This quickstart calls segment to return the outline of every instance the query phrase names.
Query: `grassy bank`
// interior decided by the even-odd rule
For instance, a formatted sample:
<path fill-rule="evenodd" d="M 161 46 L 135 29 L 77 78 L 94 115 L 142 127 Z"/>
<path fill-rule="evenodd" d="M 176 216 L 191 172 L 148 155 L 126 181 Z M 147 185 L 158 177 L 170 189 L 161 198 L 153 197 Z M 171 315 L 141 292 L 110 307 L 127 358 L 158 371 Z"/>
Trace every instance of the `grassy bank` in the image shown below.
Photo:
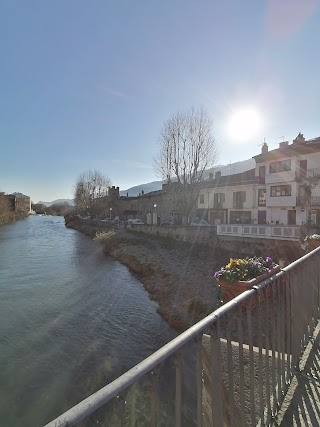
<path fill-rule="evenodd" d="M 216 284 L 212 274 L 228 261 L 230 253 L 197 244 L 182 242 L 166 237 L 154 236 L 122 229 L 118 231 L 103 243 L 105 253 L 127 266 L 133 273 L 137 275 L 152 299 L 156 300 L 159 305 L 158 311 L 169 324 L 179 332 L 187 328 L 214 310 L 217 306 Z M 77 230 L 91 237 L 100 231 L 99 227 L 86 224 L 85 222 L 74 218 L 66 218 L 66 226 Z"/>
<path fill-rule="evenodd" d="M 18 220 L 26 218 L 29 215 L 21 215 L 21 213 L 10 212 L 6 212 L 6 213 L 0 215 L 0 226 Z"/>

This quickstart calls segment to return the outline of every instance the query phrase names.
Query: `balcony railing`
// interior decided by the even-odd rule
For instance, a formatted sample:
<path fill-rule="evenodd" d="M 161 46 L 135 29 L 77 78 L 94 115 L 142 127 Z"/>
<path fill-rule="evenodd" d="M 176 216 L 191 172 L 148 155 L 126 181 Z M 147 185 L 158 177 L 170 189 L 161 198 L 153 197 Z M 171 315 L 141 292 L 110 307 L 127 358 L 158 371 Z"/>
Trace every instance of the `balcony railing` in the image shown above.
<path fill-rule="evenodd" d="M 300 240 L 300 226 L 276 225 L 263 225 L 227 224 L 218 224 L 217 227 L 217 235 L 223 235 L 242 236 L 258 238 L 269 238 L 289 240 Z"/>
<path fill-rule="evenodd" d="M 320 206 L 320 197 L 312 196 L 311 199 L 311 206 Z"/>
<path fill-rule="evenodd" d="M 190 328 L 120 377 L 84 400 L 47 425 L 51 427 L 75 425 L 103 406 L 94 420 L 95 425 L 99 417 L 108 416 L 108 425 L 129 425 L 133 418 L 137 425 L 173 425 L 177 426 L 192 425 L 231 426 L 236 425 L 269 425 L 276 414 L 291 381 L 303 350 L 319 318 L 320 284 L 320 247 L 293 263 L 275 275 L 262 281 L 251 289 L 244 292 Z M 250 303 L 255 300 L 258 305 L 253 312 Z"/>
<path fill-rule="evenodd" d="M 320 178 L 320 168 L 311 168 L 313 169 L 308 169 L 307 172 L 307 178 Z"/>

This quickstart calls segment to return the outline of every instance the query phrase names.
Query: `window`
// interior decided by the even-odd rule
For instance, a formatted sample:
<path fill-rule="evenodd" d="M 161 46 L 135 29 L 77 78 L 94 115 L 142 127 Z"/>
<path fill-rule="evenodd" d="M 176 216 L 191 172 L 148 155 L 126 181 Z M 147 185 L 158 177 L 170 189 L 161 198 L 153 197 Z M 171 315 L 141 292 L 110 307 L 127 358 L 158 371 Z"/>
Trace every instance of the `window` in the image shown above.
<path fill-rule="evenodd" d="M 269 170 L 270 173 L 276 173 L 280 172 L 289 171 L 291 170 L 291 160 L 289 159 L 287 160 L 279 161 L 270 163 Z"/>
<path fill-rule="evenodd" d="M 244 191 L 240 191 L 238 192 L 233 192 L 233 207 L 236 208 L 242 208 L 243 206 L 243 202 L 247 201 L 246 200 L 246 192 Z"/>
<path fill-rule="evenodd" d="M 261 207 L 265 207 L 266 205 L 266 189 L 259 189 L 258 192 L 258 206 Z"/>
<path fill-rule="evenodd" d="M 222 204 L 225 200 L 225 193 L 215 193 L 214 196 L 214 204 Z"/>
<path fill-rule="evenodd" d="M 291 196 L 291 186 L 289 185 L 281 185 L 277 186 L 272 186 L 270 190 L 270 196 L 272 197 Z"/>
<path fill-rule="evenodd" d="M 204 194 L 200 194 L 200 202 L 199 200 L 200 204 L 204 204 Z"/>

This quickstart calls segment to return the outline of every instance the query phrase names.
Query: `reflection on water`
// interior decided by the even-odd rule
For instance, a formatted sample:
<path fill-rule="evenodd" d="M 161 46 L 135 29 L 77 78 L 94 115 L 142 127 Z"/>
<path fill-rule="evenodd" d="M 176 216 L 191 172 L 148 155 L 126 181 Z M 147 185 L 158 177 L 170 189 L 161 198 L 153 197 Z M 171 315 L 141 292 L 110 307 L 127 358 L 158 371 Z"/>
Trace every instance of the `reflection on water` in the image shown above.
<path fill-rule="evenodd" d="M 65 228 L 63 218 L 55 217 L 32 216 L 26 220 L 0 227 L 0 424 L 8 427 L 23 426 L 41 426 L 142 360 L 174 336 L 173 332 L 156 312 L 157 305 L 148 299 L 148 295 L 140 284 L 123 265 L 106 257 L 97 243 L 75 231 Z"/>

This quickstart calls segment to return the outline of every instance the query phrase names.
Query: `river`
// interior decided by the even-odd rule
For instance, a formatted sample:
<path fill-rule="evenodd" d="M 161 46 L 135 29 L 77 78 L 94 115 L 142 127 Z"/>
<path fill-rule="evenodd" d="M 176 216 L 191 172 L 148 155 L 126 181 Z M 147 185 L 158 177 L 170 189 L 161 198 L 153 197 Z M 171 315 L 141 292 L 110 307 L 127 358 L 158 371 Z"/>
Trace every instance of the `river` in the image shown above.
<path fill-rule="evenodd" d="M 62 217 L 40 216 L 34 215 L 25 220 L 0 227 L 0 425 L 7 427 L 37 427 L 43 425 L 102 386 L 114 379 L 159 348 L 176 335 L 157 312 L 157 304 L 150 300 L 141 283 L 122 264 L 104 255 L 98 243 L 74 230 L 66 228 Z"/>

